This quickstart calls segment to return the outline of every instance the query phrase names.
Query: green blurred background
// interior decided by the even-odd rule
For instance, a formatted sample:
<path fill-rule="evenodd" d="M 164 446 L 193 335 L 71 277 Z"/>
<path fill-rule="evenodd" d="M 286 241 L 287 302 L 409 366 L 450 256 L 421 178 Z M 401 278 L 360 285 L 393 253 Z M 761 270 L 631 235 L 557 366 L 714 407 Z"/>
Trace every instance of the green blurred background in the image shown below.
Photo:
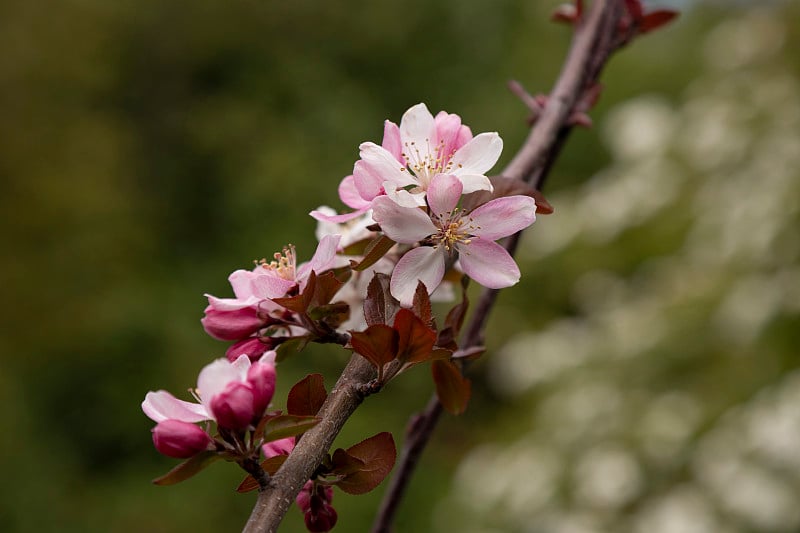
<path fill-rule="evenodd" d="M 232 465 L 218 464 L 186 483 L 165 489 L 148 483 L 175 463 L 155 453 L 140 403 L 148 389 L 179 391 L 193 386 L 199 369 L 225 350 L 200 328 L 205 292 L 228 296 L 227 274 L 292 242 L 306 259 L 315 245 L 310 210 L 323 203 L 339 207 L 335 186 L 352 168 L 360 141 L 380 141 L 382 122 L 418 102 L 460 114 L 475 132 L 500 131 L 508 159 L 526 136 L 525 109 L 504 87 L 515 78 L 533 92 L 549 91 L 569 42 L 570 30 L 547 22 L 556 1 L 409 0 L 405 2 L 12 0 L 0 3 L 0 168 L 4 255 L 0 276 L 4 298 L 0 369 L 0 412 L 6 424 L 0 451 L 0 527 L 5 531 L 235 531 L 242 527 L 255 497 L 233 492 L 242 475 Z M 556 213 L 532 226 L 519 253 L 524 281 L 501 296 L 489 328 L 490 356 L 474 367 L 474 396 L 467 414 L 444 420 L 418 472 L 398 521 L 398 531 L 654 532 L 659 533 L 789 532 L 800 530 L 800 224 L 800 5 L 796 2 L 672 2 L 686 9 L 678 23 L 638 41 L 615 57 L 603 78 L 606 90 L 593 116 L 597 128 L 574 133 L 547 186 Z M 432 389 L 426 369 L 420 367 L 365 403 L 336 443 L 345 446 L 388 429 L 401 441 L 407 417 L 424 405 Z M 279 367 L 279 396 L 308 371 L 323 371 L 330 386 L 347 359 L 346 352 L 315 348 Z M 382 491 L 363 496 L 335 495 L 340 531 L 366 531 Z M 302 531 L 300 513 L 292 509 L 283 530 Z"/>

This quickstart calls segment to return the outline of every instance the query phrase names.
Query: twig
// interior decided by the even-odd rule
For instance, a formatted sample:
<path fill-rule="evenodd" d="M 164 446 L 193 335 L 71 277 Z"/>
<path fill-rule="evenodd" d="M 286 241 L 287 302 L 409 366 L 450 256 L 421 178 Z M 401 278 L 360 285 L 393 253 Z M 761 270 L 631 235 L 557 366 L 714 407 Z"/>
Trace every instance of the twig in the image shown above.
<path fill-rule="evenodd" d="M 501 174 L 506 177 L 522 179 L 540 190 L 572 128 L 568 121 L 575 106 L 585 91 L 598 77 L 607 60 L 619 45 L 617 39 L 617 22 L 622 12 L 621 2 L 617 0 L 595 0 L 586 21 L 577 28 L 569 55 L 551 96 L 522 147 Z M 372 533 L 389 533 L 397 510 L 420 456 L 439 420 L 443 408 L 434 394 L 423 412 L 413 417 L 400 459 L 373 526 Z M 482 344 L 483 330 L 499 291 L 484 288 L 460 344 L 464 348 Z M 519 243 L 520 232 L 507 239 L 505 247 L 513 256 Z M 512 87 L 513 92 L 519 95 L 521 87 Z"/>

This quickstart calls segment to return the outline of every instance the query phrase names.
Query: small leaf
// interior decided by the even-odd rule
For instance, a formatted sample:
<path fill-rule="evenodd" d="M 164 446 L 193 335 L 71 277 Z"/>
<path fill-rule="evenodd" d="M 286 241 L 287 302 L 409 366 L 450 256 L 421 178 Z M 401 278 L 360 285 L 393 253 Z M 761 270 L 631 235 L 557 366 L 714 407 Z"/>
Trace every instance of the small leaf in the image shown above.
<path fill-rule="evenodd" d="M 353 456 L 343 449 L 340 448 L 335 450 L 332 457 L 330 475 L 343 476 L 352 474 L 362 470 L 365 466 L 364 461 Z"/>
<path fill-rule="evenodd" d="M 223 457 L 215 451 L 203 451 L 181 463 L 164 475 L 153 480 L 154 484 L 162 486 L 172 485 L 192 477 L 205 468 Z"/>
<path fill-rule="evenodd" d="M 678 12 L 670 10 L 657 10 L 645 15 L 640 24 L 639 29 L 640 33 L 646 33 L 654 30 L 670 22 L 678 16 Z"/>
<path fill-rule="evenodd" d="M 352 267 L 354 271 L 362 271 L 368 268 L 374 264 L 386 254 L 396 243 L 391 239 L 385 235 L 381 235 L 369 243 L 369 244 L 365 250 L 363 260 Z"/>
<path fill-rule="evenodd" d="M 320 306 L 328 304 L 333 298 L 342 286 L 343 282 L 338 279 L 333 271 L 328 271 L 323 274 L 316 276 L 316 280 L 309 304 L 310 307 Z"/>
<path fill-rule="evenodd" d="M 299 313 L 305 313 L 310 305 L 313 296 L 316 289 L 316 282 L 317 278 L 316 274 L 312 269 L 302 293 L 292 297 L 274 298 L 272 301 L 291 311 Z"/>
<path fill-rule="evenodd" d="M 293 386 L 288 395 L 287 400 L 287 410 L 289 414 L 301 416 L 315 416 L 328 396 L 324 386 L 324 379 L 321 374 L 315 373 L 308 375 Z"/>
<path fill-rule="evenodd" d="M 412 307 L 414 314 L 422 320 L 422 322 L 429 325 L 431 322 L 431 304 L 427 289 L 423 282 L 419 281 L 413 297 Z"/>
<path fill-rule="evenodd" d="M 283 342 L 275 349 L 276 353 L 276 361 L 280 362 L 293 355 L 303 350 L 312 339 L 313 338 L 309 335 L 299 337 L 295 337 Z"/>
<path fill-rule="evenodd" d="M 400 308 L 399 302 L 391 295 L 390 288 L 390 277 L 382 273 L 375 273 L 368 286 L 367 292 L 367 296 L 364 303 L 364 313 L 366 321 L 369 326 L 377 324 L 391 324 L 397 312 Z"/>
<path fill-rule="evenodd" d="M 335 483 L 345 492 L 356 495 L 368 492 L 378 486 L 389 473 L 394 465 L 396 457 L 396 448 L 391 434 L 387 432 L 382 432 L 359 443 L 347 449 L 347 454 L 363 462 L 364 466 L 358 471 L 348 475 Z"/>
<path fill-rule="evenodd" d="M 398 333 L 392 328 L 383 324 L 376 324 L 368 327 L 364 332 L 350 331 L 351 336 L 350 343 L 354 350 L 372 363 L 380 371 L 383 365 L 395 359 L 398 352 Z"/>
<path fill-rule="evenodd" d="M 397 331 L 398 339 L 397 358 L 404 362 L 411 363 L 417 363 L 428 360 L 433 349 L 437 337 L 436 332 L 428 326 L 409 309 L 401 309 L 396 316 L 393 328 Z"/>
<path fill-rule="evenodd" d="M 349 245 L 342 250 L 342 255 L 355 256 L 361 256 L 365 254 L 367 246 L 374 240 L 369 237 L 364 239 L 363 239 Z"/>
<path fill-rule="evenodd" d="M 288 457 L 288 455 L 277 455 L 263 461 L 261 464 L 262 469 L 270 476 L 274 475 L 282 465 Z M 245 478 L 236 489 L 238 493 L 245 493 L 259 488 L 258 481 L 251 475 L 245 476 Z"/>
<path fill-rule="evenodd" d="M 321 421 L 321 418 L 313 416 L 281 415 L 272 417 L 264 424 L 262 429 L 264 442 L 270 442 L 284 438 L 300 435 L 313 427 Z M 257 435 L 261 432 L 257 431 Z"/>
<path fill-rule="evenodd" d="M 432 363 L 432 372 L 438 398 L 443 407 L 449 412 L 454 415 L 462 414 L 466 408 L 471 392 L 471 388 L 470 381 L 462 375 L 459 369 L 452 361 L 442 360 L 437 360 Z"/>

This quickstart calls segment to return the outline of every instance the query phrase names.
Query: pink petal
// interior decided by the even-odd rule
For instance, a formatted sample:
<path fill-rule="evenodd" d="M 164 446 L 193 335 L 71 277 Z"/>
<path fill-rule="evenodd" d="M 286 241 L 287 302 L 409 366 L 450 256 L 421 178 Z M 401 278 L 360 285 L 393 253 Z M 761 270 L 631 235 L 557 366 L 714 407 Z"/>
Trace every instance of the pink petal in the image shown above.
<path fill-rule="evenodd" d="M 439 216 L 448 214 L 454 210 L 460 200 L 463 190 L 463 186 L 460 180 L 455 176 L 444 174 L 439 174 L 434 176 L 428 188 L 427 195 L 428 204 L 434 215 Z"/>
<path fill-rule="evenodd" d="M 398 299 L 403 306 L 410 307 L 413 302 L 413 297 L 419 281 L 423 282 L 429 293 L 433 292 L 440 284 L 445 271 L 445 253 L 442 248 L 420 247 L 410 251 L 404 255 L 396 265 L 390 284 L 390 290 L 393 296 Z"/>
<path fill-rule="evenodd" d="M 428 215 L 418 208 L 408 208 L 399 206 L 386 195 L 375 199 L 373 203 L 373 219 L 379 224 L 386 235 L 397 242 L 408 244 L 413 244 L 433 234 L 438 231 Z"/>
<path fill-rule="evenodd" d="M 176 420 L 166 420 L 159 423 L 152 431 L 153 442 L 156 449 L 164 455 L 175 458 L 188 458 L 204 450 L 213 449 L 211 437 L 206 432 L 196 425 Z"/>
<path fill-rule="evenodd" d="M 299 281 L 304 281 L 308 276 L 312 270 L 318 274 L 331 269 L 336 258 L 336 252 L 342 235 L 327 235 L 321 239 L 311 260 L 299 267 L 296 277 Z"/>
<path fill-rule="evenodd" d="M 528 196 L 516 195 L 492 200 L 472 211 L 469 216 L 473 225 L 479 227 L 472 232 L 483 239 L 493 241 L 513 234 L 531 225 L 535 220 L 536 205 L 534 199 Z"/>
<path fill-rule="evenodd" d="M 502 140 L 496 132 L 490 133 L 482 133 L 476 136 L 464 146 L 457 150 L 453 157 L 454 169 L 453 174 L 458 175 L 480 175 L 484 174 L 494 166 L 502 152 L 503 144 Z"/>
<path fill-rule="evenodd" d="M 161 422 L 165 420 L 178 420 L 184 422 L 193 423 L 212 419 L 204 406 L 199 404 L 180 400 L 165 390 L 161 390 L 154 392 L 148 392 L 142 404 L 142 409 L 145 414 L 155 422 Z"/>
<path fill-rule="evenodd" d="M 266 299 L 282 297 L 295 285 L 295 281 L 282 278 L 262 266 L 256 266 L 255 276 L 251 279 L 252 291 L 259 301 Z"/>
<path fill-rule="evenodd" d="M 369 207 L 370 203 L 361 197 L 356 187 L 354 177 L 351 175 L 342 179 L 338 188 L 339 197 L 345 205 L 354 209 L 364 209 Z"/>
<path fill-rule="evenodd" d="M 485 287 L 495 289 L 504 288 L 516 284 L 520 278 L 520 271 L 514 260 L 503 247 L 491 241 L 475 237 L 469 245 L 457 245 L 460 263 L 464 273 L 477 282 Z"/>
<path fill-rule="evenodd" d="M 243 300 L 253 296 L 252 285 L 251 281 L 254 276 L 253 271 L 239 269 L 229 275 L 228 279 L 233 289 L 233 291 L 237 299 Z"/>
<path fill-rule="evenodd" d="M 390 153 L 403 165 L 405 165 L 405 161 L 402 155 L 402 144 L 399 127 L 394 123 L 388 120 L 386 120 L 384 124 L 384 134 L 382 142 L 382 147 Z"/>
<path fill-rule="evenodd" d="M 288 437 L 278 440 L 272 441 L 263 445 L 262 448 L 265 458 L 270 458 L 279 455 L 289 455 L 295 446 L 295 437 Z"/>
<path fill-rule="evenodd" d="M 436 138 L 434 142 L 441 155 L 445 157 L 449 157 L 457 150 L 473 137 L 468 127 L 462 125 L 460 116 L 456 114 L 451 114 L 441 111 L 435 116 Z"/>
<path fill-rule="evenodd" d="M 361 158 L 354 166 L 353 176 L 355 186 L 359 194 L 365 201 L 369 201 L 381 194 L 383 182 L 389 181 L 400 187 L 415 183 L 414 179 L 394 157 L 391 153 L 373 143 L 367 142 L 361 144 L 360 149 Z"/>
<path fill-rule="evenodd" d="M 434 118 L 424 103 L 420 103 L 407 110 L 402 117 L 399 129 L 403 145 L 403 150 L 406 152 L 413 149 L 412 142 L 421 151 L 425 151 L 429 145 L 435 141 L 435 137 L 436 131 Z"/>
<path fill-rule="evenodd" d="M 209 306 L 218 311 L 234 311 L 250 307 L 255 306 L 259 303 L 259 299 L 254 297 L 242 300 L 235 298 L 218 298 L 208 294 L 204 294 L 208 298 Z"/>
<path fill-rule="evenodd" d="M 370 203 L 367 203 L 367 207 L 349 213 L 337 214 L 331 214 L 326 212 L 320 208 L 309 213 L 313 218 L 319 221 L 339 224 L 347 222 L 359 217 L 369 210 Z"/>

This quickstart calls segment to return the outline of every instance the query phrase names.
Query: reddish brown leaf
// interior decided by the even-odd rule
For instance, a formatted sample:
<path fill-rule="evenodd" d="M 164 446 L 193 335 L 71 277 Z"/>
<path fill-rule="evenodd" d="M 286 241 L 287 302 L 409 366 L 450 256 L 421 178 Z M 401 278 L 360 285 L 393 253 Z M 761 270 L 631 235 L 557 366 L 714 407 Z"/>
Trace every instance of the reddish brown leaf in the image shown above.
<path fill-rule="evenodd" d="M 344 283 L 338 279 L 333 271 L 328 271 L 323 274 L 316 276 L 316 281 L 309 302 L 309 307 L 316 307 L 328 304 L 333 298 Z M 308 292 L 308 285 L 304 292 Z"/>
<path fill-rule="evenodd" d="M 641 0 L 624 0 L 626 7 L 632 18 L 636 21 L 640 21 L 643 15 L 642 9 Z"/>
<path fill-rule="evenodd" d="M 452 414 L 457 415 L 463 413 L 466 408 L 471 392 L 471 385 L 469 380 L 462 375 L 459 369 L 452 361 L 444 360 L 435 360 L 432 364 L 432 372 L 438 398 L 443 407 Z"/>
<path fill-rule="evenodd" d="M 391 434 L 387 432 L 382 432 L 351 447 L 346 450 L 347 455 L 351 456 L 363 462 L 364 466 L 359 470 L 351 474 L 347 475 L 336 483 L 342 490 L 350 494 L 362 494 L 370 491 L 379 485 L 392 469 L 396 458 L 396 448 Z"/>
<path fill-rule="evenodd" d="M 409 309 L 401 309 L 396 315 L 394 323 L 394 328 L 397 332 L 398 337 L 397 358 L 404 362 L 411 363 L 418 363 L 429 359 L 437 336 L 435 331 L 433 330 Z"/>
<path fill-rule="evenodd" d="M 352 474 L 361 470 L 365 467 L 364 461 L 353 456 L 343 449 L 339 448 L 333 454 L 331 463 L 331 475 L 344 476 Z"/>
<path fill-rule="evenodd" d="M 353 270 L 358 271 L 362 271 L 376 263 L 380 259 L 394 246 L 395 242 L 384 234 L 375 239 L 366 247 L 362 261 L 353 266 Z"/>
<path fill-rule="evenodd" d="M 324 377 L 320 374 L 316 373 L 307 375 L 307 376 L 293 386 L 288 395 L 287 402 L 287 410 L 289 414 L 301 416 L 315 416 L 328 396 L 324 386 Z"/>
<path fill-rule="evenodd" d="M 278 455 L 267 459 L 262 462 L 261 466 L 267 474 L 271 476 L 275 474 L 289 456 L 287 455 Z M 245 476 L 245 478 L 236 489 L 238 493 L 245 493 L 259 488 L 258 481 L 251 475 Z"/>
<path fill-rule="evenodd" d="M 679 12 L 668 10 L 657 10 L 645 15 L 639 26 L 639 31 L 642 33 L 646 33 L 654 30 L 670 22 L 678 16 Z"/>
<path fill-rule="evenodd" d="M 353 256 L 364 255 L 367 247 L 373 240 L 372 238 L 365 238 L 349 245 L 343 249 L 342 254 L 344 255 Z"/>
<path fill-rule="evenodd" d="M 162 486 L 172 485 L 192 477 L 205 468 L 214 462 L 222 458 L 216 451 L 203 451 L 181 463 L 164 475 L 153 480 L 154 484 Z"/>
<path fill-rule="evenodd" d="M 399 302 L 391 295 L 390 288 L 390 278 L 388 275 L 376 272 L 368 286 L 367 295 L 364 304 L 364 313 L 367 324 L 370 326 L 377 324 L 392 324 L 397 311 L 401 308 Z"/>
<path fill-rule="evenodd" d="M 412 302 L 412 307 L 414 314 L 421 319 L 423 323 L 430 325 L 431 321 L 431 304 L 427 289 L 422 281 L 419 281 Z"/>
<path fill-rule="evenodd" d="M 349 304 L 342 302 L 336 302 L 311 308 L 308 312 L 310 318 L 317 321 L 323 321 L 334 328 L 346 321 L 349 318 L 350 310 Z"/>
<path fill-rule="evenodd" d="M 316 283 L 317 277 L 314 271 L 311 271 L 306 283 L 306 285 L 302 293 L 292 297 L 276 298 L 272 299 L 272 301 L 291 311 L 299 313 L 305 313 L 307 310 L 310 304 L 316 288 Z"/>
<path fill-rule="evenodd" d="M 382 369 L 383 365 L 395 359 L 398 352 L 398 333 L 392 328 L 383 324 L 376 324 L 368 327 L 364 332 L 351 331 L 351 338 L 350 342 L 354 350 L 372 363 L 378 370 Z"/>

